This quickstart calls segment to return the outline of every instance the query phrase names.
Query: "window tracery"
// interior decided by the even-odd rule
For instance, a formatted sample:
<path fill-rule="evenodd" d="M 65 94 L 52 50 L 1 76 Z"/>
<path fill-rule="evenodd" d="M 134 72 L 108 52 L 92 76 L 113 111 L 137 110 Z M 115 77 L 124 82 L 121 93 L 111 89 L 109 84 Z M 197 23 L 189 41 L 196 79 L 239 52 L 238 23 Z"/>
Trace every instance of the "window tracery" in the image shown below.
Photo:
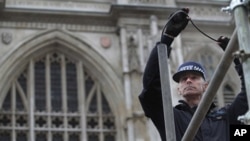
<path fill-rule="evenodd" d="M 100 83 L 92 76 L 87 72 L 81 61 L 68 58 L 65 54 L 56 52 L 46 54 L 44 57 L 38 59 L 34 58 L 34 61 L 30 61 L 27 67 L 12 84 L 0 109 L 0 140 L 9 141 L 15 139 L 18 141 L 27 141 L 29 137 L 29 134 L 34 134 L 35 141 L 46 141 L 50 139 L 53 141 L 79 141 L 85 138 L 89 141 L 116 141 L 116 133 L 115 118 L 109 106 L 109 104 L 102 90 Z M 84 86 L 84 92 L 80 93 L 80 86 Z M 31 89 L 34 89 L 34 93 L 30 95 Z M 29 113 L 29 109 L 34 109 L 31 114 Z M 34 79 L 34 84 L 31 83 L 30 79 Z M 34 123 L 34 128 L 29 127 Z M 85 133 L 86 137 L 83 136 L 83 130 Z M 83 69 L 83 73 L 78 71 Z M 34 105 L 31 105 L 32 101 L 34 101 Z M 84 97 L 84 99 L 79 99 L 80 97 Z M 30 66 L 34 66 L 30 70 Z M 34 73 L 33 77 L 30 73 Z M 83 78 L 79 78 L 79 76 L 83 76 Z M 84 124 L 80 124 L 83 122 L 87 122 Z M 84 110 L 79 109 L 84 108 Z"/>

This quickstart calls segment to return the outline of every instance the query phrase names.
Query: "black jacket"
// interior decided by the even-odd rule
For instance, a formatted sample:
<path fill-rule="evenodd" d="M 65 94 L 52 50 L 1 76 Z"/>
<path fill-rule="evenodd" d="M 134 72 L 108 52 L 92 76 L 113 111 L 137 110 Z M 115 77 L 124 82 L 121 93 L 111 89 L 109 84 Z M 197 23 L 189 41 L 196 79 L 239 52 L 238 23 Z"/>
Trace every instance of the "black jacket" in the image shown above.
<path fill-rule="evenodd" d="M 240 76 L 242 81 L 242 87 L 241 91 L 234 100 L 232 104 L 217 110 L 214 104 L 211 105 L 209 110 L 202 123 L 193 141 L 229 141 L 229 128 L 230 124 L 241 124 L 237 119 L 238 116 L 243 115 L 247 112 L 248 108 L 247 100 L 246 95 L 244 84 L 244 79 L 240 63 L 235 66 Z M 143 89 L 140 95 L 139 94 L 139 99 L 146 116 L 150 118 L 156 127 L 161 137 L 162 141 L 166 141 L 164 119 L 162 101 L 161 90 L 160 77 L 158 60 L 157 47 L 154 47 L 151 53 L 144 72 L 143 81 Z M 177 141 L 181 141 L 181 137 L 182 138 L 195 111 L 197 107 L 191 108 L 183 101 L 179 101 L 181 103 L 173 108 L 175 121 L 176 137 Z M 168 38 L 167 45 L 169 47 L 173 40 L 169 39 Z"/>

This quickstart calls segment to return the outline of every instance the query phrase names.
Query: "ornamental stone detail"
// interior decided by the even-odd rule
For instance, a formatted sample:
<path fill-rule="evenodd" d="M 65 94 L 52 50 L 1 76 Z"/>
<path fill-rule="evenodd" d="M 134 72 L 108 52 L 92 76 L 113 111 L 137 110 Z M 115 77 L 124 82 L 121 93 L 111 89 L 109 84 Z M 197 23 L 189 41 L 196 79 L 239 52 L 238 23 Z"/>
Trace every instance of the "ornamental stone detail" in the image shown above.
<path fill-rule="evenodd" d="M 66 29 L 70 31 L 88 31 L 97 32 L 95 31 L 102 32 L 114 32 L 116 31 L 116 27 L 110 26 L 104 26 L 88 25 L 70 24 L 61 24 L 53 23 L 55 24 L 48 23 L 44 23 L 36 22 L 38 23 L 30 22 L 16 22 L 4 21 L 0 21 L 0 27 L 19 28 L 31 28 L 45 30 L 43 29 L 48 29 L 61 28 Z"/>
<path fill-rule="evenodd" d="M 72 11 L 83 11 L 81 12 L 87 11 L 104 12 L 108 12 L 110 8 L 110 4 L 109 3 L 87 2 L 74 2 L 50 1 L 44 1 L 20 0 L 6 0 L 6 7 L 9 8 L 16 8 L 35 9 L 43 9 L 56 11 L 54 10 Z"/>
<path fill-rule="evenodd" d="M 12 40 L 12 34 L 8 32 L 4 32 L 2 33 L 1 34 L 2 42 L 7 45 L 8 44 L 10 44 Z"/>
<path fill-rule="evenodd" d="M 100 38 L 100 43 L 103 48 L 109 48 L 111 45 L 111 39 L 108 37 L 105 36 Z"/>

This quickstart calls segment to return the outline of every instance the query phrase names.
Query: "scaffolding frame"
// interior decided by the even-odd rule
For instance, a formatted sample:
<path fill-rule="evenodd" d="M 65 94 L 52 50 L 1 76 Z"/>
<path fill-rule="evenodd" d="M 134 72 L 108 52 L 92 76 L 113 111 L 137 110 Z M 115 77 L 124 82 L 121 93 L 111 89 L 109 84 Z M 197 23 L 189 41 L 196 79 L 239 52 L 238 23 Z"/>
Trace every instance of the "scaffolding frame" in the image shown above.
<path fill-rule="evenodd" d="M 174 116 L 172 105 L 171 89 L 170 84 L 169 73 L 170 75 L 168 59 L 167 54 L 168 54 L 166 45 L 162 43 L 161 43 L 157 45 L 158 56 L 159 60 L 159 65 L 161 84 L 163 86 L 170 86 L 168 87 L 161 87 L 162 91 L 162 96 L 163 108 L 165 125 L 166 137 L 167 141 L 176 141 L 175 127 Z"/>
<path fill-rule="evenodd" d="M 250 46 L 250 38 L 249 23 L 248 18 L 249 0 L 232 0 L 229 7 L 220 9 L 225 12 L 233 13 L 235 19 L 236 27 L 234 31 L 228 44 L 224 54 L 219 63 L 213 75 L 206 91 L 203 96 L 197 109 L 194 114 L 182 139 L 182 141 L 191 141 L 196 134 L 209 108 L 212 103 L 218 89 L 224 77 L 235 57 L 239 58 L 241 60 L 243 67 L 243 71 L 245 79 L 245 86 L 250 86 Z M 169 86 L 167 87 L 162 87 L 163 106 L 164 114 L 165 125 L 166 137 L 167 141 L 176 141 L 175 132 L 174 121 L 174 117 L 173 113 L 172 103 L 169 79 L 169 69 L 167 59 L 167 49 L 166 45 L 160 44 L 156 47 L 158 47 L 158 52 L 160 71 L 161 80 L 162 86 Z M 250 111 L 248 110 L 245 115 L 239 116 L 238 119 L 248 125 L 250 125 Z M 246 90 L 248 105 L 250 108 L 250 87 L 246 87 Z M 238 47 L 237 44 L 237 36 L 238 38 Z"/>

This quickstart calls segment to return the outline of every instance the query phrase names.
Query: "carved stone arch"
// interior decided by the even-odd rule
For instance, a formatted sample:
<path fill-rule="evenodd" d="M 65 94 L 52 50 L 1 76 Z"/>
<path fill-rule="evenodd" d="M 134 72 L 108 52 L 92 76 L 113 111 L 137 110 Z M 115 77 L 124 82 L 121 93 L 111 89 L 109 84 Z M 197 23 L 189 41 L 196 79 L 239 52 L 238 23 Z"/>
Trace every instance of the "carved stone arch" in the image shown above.
<path fill-rule="evenodd" d="M 21 72 L 25 68 L 25 64 L 28 64 L 29 60 L 35 56 L 39 56 L 52 51 L 56 50 L 60 51 L 69 56 L 73 58 L 77 58 L 84 61 L 84 65 L 88 66 L 89 70 L 88 72 L 95 76 L 101 84 L 106 97 L 115 116 L 119 117 L 117 123 L 117 127 L 118 129 L 122 127 L 125 108 L 124 98 L 123 96 L 122 85 L 119 79 L 116 75 L 114 71 L 105 59 L 99 54 L 91 47 L 92 43 L 84 37 L 80 39 L 69 32 L 61 30 L 48 30 L 50 31 L 43 32 L 36 35 L 27 40 L 24 41 L 17 46 L 13 48 L 10 52 L 3 57 L 4 58 L 1 63 L 0 72 L 0 94 L 0 105 L 2 105 L 3 100 L 9 88 L 11 83 Z M 60 47 L 55 47 L 51 48 L 51 44 L 60 44 Z M 121 135 L 117 138 L 122 138 Z"/>

